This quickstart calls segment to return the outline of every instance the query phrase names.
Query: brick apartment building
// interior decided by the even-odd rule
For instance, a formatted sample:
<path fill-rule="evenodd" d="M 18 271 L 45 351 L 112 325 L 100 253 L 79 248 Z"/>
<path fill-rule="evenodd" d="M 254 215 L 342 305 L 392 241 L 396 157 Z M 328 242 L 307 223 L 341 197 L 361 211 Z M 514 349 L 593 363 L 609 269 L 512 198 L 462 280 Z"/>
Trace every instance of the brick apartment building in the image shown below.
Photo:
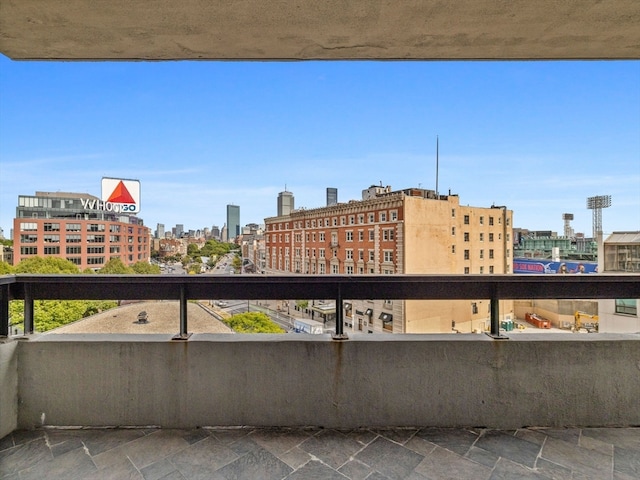
<path fill-rule="evenodd" d="M 142 220 L 132 215 L 107 210 L 108 206 L 97 197 L 83 193 L 37 192 L 32 196 L 19 196 L 13 227 L 14 235 L 14 266 L 24 259 L 36 256 L 45 257 L 58 257 L 66 259 L 77 265 L 82 270 L 87 268 L 98 270 L 112 258 L 120 258 L 125 265 L 131 265 L 140 261 L 150 261 L 150 229 L 143 225 Z"/>
<path fill-rule="evenodd" d="M 362 200 L 313 209 L 294 210 L 290 214 L 265 219 L 265 273 L 280 273 L 361 275 L 372 274 L 500 274 L 511 273 L 512 255 L 512 211 L 504 207 L 473 207 L 460 205 L 458 195 L 437 195 L 434 191 L 417 188 L 394 191 L 389 187 L 374 187 L 364 190 Z M 490 317 L 488 299 L 461 301 L 374 300 L 345 302 L 345 331 L 409 333 L 483 331 Z M 501 317 L 512 317 L 513 308 L 511 302 L 501 305 Z"/>

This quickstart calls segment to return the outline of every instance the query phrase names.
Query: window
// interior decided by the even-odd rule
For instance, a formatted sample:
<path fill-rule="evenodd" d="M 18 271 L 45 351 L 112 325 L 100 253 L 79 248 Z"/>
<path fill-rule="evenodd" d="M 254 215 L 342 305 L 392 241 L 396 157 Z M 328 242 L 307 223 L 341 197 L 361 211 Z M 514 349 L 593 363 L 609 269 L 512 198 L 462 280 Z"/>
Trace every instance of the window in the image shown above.
<path fill-rule="evenodd" d="M 358 217 L 358 222 L 359 224 L 363 224 L 364 222 L 364 214 L 359 214 Z"/>
<path fill-rule="evenodd" d="M 334 217 L 333 216 L 332 221 L 333 226 L 337 226 L 337 217 Z"/>
<path fill-rule="evenodd" d="M 451 213 L 451 215 L 454 219 L 455 217 L 455 208 L 452 208 Z"/>
<path fill-rule="evenodd" d="M 490 216 L 489 219 L 489 225 L 492 226 L 494 225 L 494 217 Z"/>
<path fill-rule="evenodd" d="M 464 258 L 465 260 L 469 260 L 470 251 L 467 249 L 465 249 L 464 252 Z"/>
<path fill-rule="evenodd" d="M 637 303 L 636 299 L 615 299 L 615 313 L 620 314 L 633 315 L 637 315 Z"/>
<path fill-rule="evenodd" d="M 375 219 L 374 213 L 369 213 L 368 216 L 368 222 L 370 223 L 374 223 Z"/>
<path fill-rule="evenodd" d="M 384 229 L 382 230 L 383 236 L 383 240 L 386 241 L 393 241 L 394 237 L 394 230 L 392 229 Z"/>
<path fill-rule="evenodd" d="M 485 217 L 481 216 L 480 215 L 479 220 L 480 225 L 483 225 L 484 223 L 484 218 Z"/>
<path fill-rule="evenodd" d="M 66 231 L 70 232 L 71 231 L 77 231 L 77 232 L 81 231 L 81 224 L 73 223 L 70 223 L 66 224 Z"/>
<path fill-rule="evenodd" d="M 319 251 L 319 257 L 321 258 L 325 258 L 325 250 L 324 248 L 320 248 Z"/>
<path fill-rule="evenodd" d="M 60 253 L 60 247 L 58 246 L 53 247 L 49 246 L 45 246 L 47 247 L 44 247 L 44 254 L 47 255 L 59 255 Z"/>
<path fill-rule="evenodd" d="M 452 245 L 451 248 L 451 253 L 454 254 L 455 254 L 455 245 Z"/>
<path fill-rule="evenodd" d="M 464 224 L 467 225 L 469 224 L 469 215 L 464 215 Z"/>
<path fill-rule="evenodd" d="M 361 229 L 359 232 L 358 230 L 358 241 L 360 242 L 364 241 L 364 233 Z"/>
<path fill-rule="evenodd" d="M 387 218 L 386 212 L 380 212 L 379 215 L 379 221 L 382 222 L 386 222 Z"/>
<path fill-rule="evenodd" d="M 341 216 L 340 219 L 340 225 L 344 226 L 345 224 L 346 226 L 346 218 L 345 216 Z"/>
<path fill-rule="evenodd" d="M 489 273 L 492 274 L 494 273 L 494 266 L 489 266 Z"/>
<path fill-rule="evenodd" d="M 364 251 L 361 249 L 359 249 L 358 252 L 358 259 L 360 260 L 364 260 Z"/>
<path fill-rule="evenodd" d="M 46 234 L 45 236 L 44 234 L 43 241 L 46 243 L 59 243 L 60 239 L 60 236 L 55 234 Z"/>
<path fill-rule="evenodd" d="M 469 242 L 469 232 L 464 232 L 464 240 L 465 242 Z"/>
<path fill-rule="evenodd" d="M 479 252 L 479 258 L 482 259 L 484 258 L 484 250 L 481 249 Z"/>
<path fill-rule="evenodd" d="M 38 237 L 37 235 L 33 234 L 21 234 L 20 237 L 20 243 L 37 243 Z"/>
<path fill-rule="evenodd" d="M 55 232 L 60 231 L 60 224 L 58 223 L 44 223 L 44 231 L 47 232 Z"/>
<path fill-rule="evenodd" d="M 79 254 L 83 253 L 81 251 L 82 247 L 80 246 L 67 246 L 66 249 L 66 254 Z"/>
<path fill-rule="evenodd" d="M 469 274 L 469 267 L 464 267 L 464 274 Z"/>
<path fill-rule="evenodd" d="M 319 240 L 320 242 L 324 242 L 325 240 L 325 234 L 324 232 L 320 232 L 319 235 Z"/>
<path fill-rule="evenodd" d="M 33 246 L 31 247 L 21 247 L 20 250 L 21 255 L 36 255 L 38 254 L 37 247 Z"/>
<path fill-rule="evenodd" d="M 494 235 L 493 233 L 489 233 L 489 242 L 493 242 L 494 240 Z"/>
<path fill-rule="evenodd" d="M 455 227 L 452 227 L 451 230 L 451 235 L 453 235 L 454 237 L 455 233 Z"/>
<path fill-rule="evenodd" d="M 90 254 L 100 254 L 104 253 L 105 246 L 89 246 L 87 249 L 87 253 Z"/>
<path fill-rule="evenodd" d="M 334 264 L 332 265 L 331 266 L 331 273 L 333 274 L 337 274 L 339 273 L 339 269 L 338 265 Z"/>
<path fill-rule="evenodd" d="M 21 231 L 37 231 L 37 223 L 25 222 L 23 223 L 21 223 L 20 226 Z"/>
<path fill-rule="evenodd" d="M 66 243 L 81 243 L 81 235 L 77 234 L 67 234 L 66 237 Z"/>
<path fill-rule="evenodd" d="M 489 251 L 489 258 L 492 259 L 494 258 L 494 251 L 495 250 L 491 249 Z"/>
<path fill-rule="evenodd" d="M 390 218 L 392 221 L 396 221 L 398 217 L 397 212 L 398 211 L 394 211 L 396 210 L 390 212 Z"/>
<path fill-rule="evenodd" d="M 346 241 L 351 242 L 353 241 L 353 231 L 347 231 L 346 234 Z"/>
<path fill-rule="evenodd" d="M 479 235 L 479 239 L 482 243 L 484 240 L 484 233 L 480 233 Z"/>
<path fill-rule="evenodd" d="M 355 217 L 354 215 L 350 215 L 349 218 L 349 224 L 351 225 L 355 224 Z"/>
<path fill-rule="evenodd" d="M 483 274 L 484 272 L 484 267 L 482 266 L 480 266 L 479 271 L 480 274 Z"/>
<path fill-rule="evenodd" d="M 369 241 L 374 241 L 375 239 L 375 235 L 374 230 L 369 230 Z"/>
<path fill-rule="evenodd" d="M 346 255 L 346 259 L 349 260 L 353 260 L 353 250 L 351 249 L 346 249 L 345 251 Z"/>
<path fill-rule="evenodd" d="M 105 236 L 103 235 L 94 235 L 90 234 L 92 235 L 87 235 L 87 240 L 85 240 L 89 243 L 104 243 L 105 241 Z"/>
<path fill-rule="evenodd" d="M 384 250 L 383 252 L 384 258 L 384 262 L 392 262 L 393 260 L 393 251 L 391 250 Z"/>
<path fill-rule="evenodd" d="M 105 231 L 105 225 L 103 224 L 88 224 L 87 227 L 87 231 L 92 232 L 101 232 Z"/>
<path fill-rule="evenodd" d="M 474 302 L 471 304 L 472 310 L 472 314 L 478 314 L 478 307 L 476 302 Z"/>
<path fill-rule="evenodd" d="M 345 273 L 349 275 L 353 275 L 354 273 L 354 267 L 351 265 L 347 265 L 345 268 Z"/>
<path fill-rule="evenodd" d="M 374 261 L 375 259 L 375 255 L 373 250 L 369 250 L 368 253 L 369 262 L 370 261 Z"/>

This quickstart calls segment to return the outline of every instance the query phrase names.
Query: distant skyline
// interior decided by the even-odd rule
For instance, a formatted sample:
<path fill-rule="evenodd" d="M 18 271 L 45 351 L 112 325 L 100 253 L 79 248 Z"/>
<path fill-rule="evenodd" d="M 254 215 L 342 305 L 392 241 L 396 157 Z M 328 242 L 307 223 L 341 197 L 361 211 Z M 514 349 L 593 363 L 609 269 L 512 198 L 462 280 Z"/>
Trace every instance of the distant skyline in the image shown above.
<path fill-rule="evenodd" d="M 241 227 L 276 215 L 278 194 L 288 189 L 294 195 L 296 208 L 325 207 L 327 187 L 336 187 L 339 202 L 361 199 L 361 191 L 372 185 L 389 185 L 395 190 L 411 187 L 436 188 L 436 136 L 439 140 L 439 192 L 459 194 L 461 204 L 476 206 L 505 205 L 514 211 L 514 227 L 563 232 L 562 213 L 574 213 L 573 230 L 592 235 L 592 211 L 586 208 L 587 196 L 612 195 L 612 206 L 602 211 L 603 231 L 640 230 L 640 61 L 480 62 L 14 62 L 0 55 L 0 225 L 8 239 L 19 195 L 31 195 L 38 191 L 80 192 L 100 196 L 101 177 L 139 179 L 141 184 L 141 218 L 153 231 L 160 222 L 168 231 L 178 223 L 191 230 L 225 224 L 227 204 L 239 205 Z"/>

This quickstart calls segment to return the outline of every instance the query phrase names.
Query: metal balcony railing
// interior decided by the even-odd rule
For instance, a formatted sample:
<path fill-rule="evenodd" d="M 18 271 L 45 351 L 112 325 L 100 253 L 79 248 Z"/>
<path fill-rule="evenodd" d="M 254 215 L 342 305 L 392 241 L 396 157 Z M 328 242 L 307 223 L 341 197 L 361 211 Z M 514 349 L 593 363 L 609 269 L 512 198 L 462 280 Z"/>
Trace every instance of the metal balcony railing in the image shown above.
<path fill-rule="evenodd" d="M 188 339 L 187 301 L 192 300 L 218 298 L 232 298 L 254 300 L 272 300 L 298 298 L 314 300 L 336 299 L 336 339 L 345 338 L 343 328 L 343 299 L 416 299 L 421 300 L 452 299 L 489 299 L 491 307 L 491 326 L 489 335 L 497 339 L 503 338 L 499 330 L 499 301 L 511 299 L 607 299 L 640 298 L 640 275 L 382 275 L 378 276 L 304 275 L 280 276 L 250 275 L 235 276 L 123 275 L 0 275 L 0 336 L 9 336 L 9 300 L 24 300 L 24 333 L 34 333 L 34 300 L 180 300 L 180 324 L 177 339 Z"/>

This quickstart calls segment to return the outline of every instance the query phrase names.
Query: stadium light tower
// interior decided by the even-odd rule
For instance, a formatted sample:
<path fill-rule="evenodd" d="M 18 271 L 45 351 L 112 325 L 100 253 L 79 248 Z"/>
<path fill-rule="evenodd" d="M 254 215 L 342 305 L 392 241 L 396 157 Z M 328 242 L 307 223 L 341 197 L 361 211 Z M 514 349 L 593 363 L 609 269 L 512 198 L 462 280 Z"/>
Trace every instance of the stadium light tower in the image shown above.
<path fill-rule="evenodd" d="M 565 213 L 561 216 L 564 221 L 564 236 L 568 238 L 569 237 L 573 237 L 573 230 L 571 227 L 570 222 L 574 219 L 574 215 L 571 213 Z"/>
<path fill-rule="evenodd" d="M 587 208 L 593 210 L 593 238 L 597 238 L 599 232 L 602 232 L 602 209 L 606 208 L 611 206 L 611 195 L 603 195 L 601 196 L 587 197 Z"/>

